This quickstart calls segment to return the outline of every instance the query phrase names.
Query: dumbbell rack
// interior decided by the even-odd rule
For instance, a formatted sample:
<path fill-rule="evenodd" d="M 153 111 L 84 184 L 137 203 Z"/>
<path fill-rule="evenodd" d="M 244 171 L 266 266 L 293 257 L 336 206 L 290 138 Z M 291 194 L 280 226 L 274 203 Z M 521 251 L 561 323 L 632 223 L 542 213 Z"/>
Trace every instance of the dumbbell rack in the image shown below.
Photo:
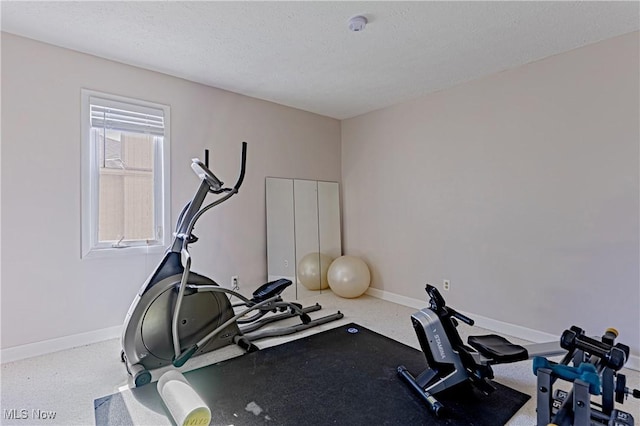
<path fill-rule="evenodd" d="M 590 400 L 589 384 L 579 379 L 574 380 L 571 393 L 557 388 L 550 399 L 554 376 L 551 369 L 540 368 L 538 372 L 538 391 L 537 422 L 538 426 L 545 426 L 549 424 L 549 419 L 554 419 L 563 408 L 572 413 L 572 419 L 567 423 L 576 426 L 599 425 L 622 426 L 634 426 L 634 419 L 631 414 L 614 408 L 608 415 L 603 411 L 602 404 L 598 405 Z M 566 406 L 571 403 L 571 407 Z"/>
<path fill-rule="evenodd" d="M 601 341 L 585 336 L 582 329 L 574 326 L 564 332 L 561 339 L 561 346 L 569 352 L 559 364 L 545 360 L 538 363 L 534 360 L 534 371 L 537 376 L 537 425 L 544 426 L 551 424 L 562 426 L 574 425 L 579 426 L 599 425 L 620 426 L 634 426 L 634 419 L 631 414 L 615 408 L 615 402 L 623 403 L 626 395 L 631 394 L 636 398 L 640 397 L 640 391 L 626 389 L 626 377 L 618 372 L 625 364 L 629 354 L 628 346 L 614 342 L 618 332 L 610 328 L 603 336 Z M 573 383 L 570 393 L 559 389 L 553 391 L 553 383 L 559 379 Z M 591 395 L 602 395 L 601 404 L 591 401 Z M 590 369 L 586 369 L 584 363 L 589 363 Z M 574 366 L 570 366 L 568 362 L 573 362 Z M 593 371 L 585 374 L 584 371 Z"/>

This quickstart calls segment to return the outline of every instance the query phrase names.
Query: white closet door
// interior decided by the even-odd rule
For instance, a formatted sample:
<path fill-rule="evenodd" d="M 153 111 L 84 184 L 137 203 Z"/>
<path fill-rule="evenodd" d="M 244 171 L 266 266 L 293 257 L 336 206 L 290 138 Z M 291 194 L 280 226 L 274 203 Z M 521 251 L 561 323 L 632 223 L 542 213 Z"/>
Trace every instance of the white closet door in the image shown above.
<path fill-rule="evenodd" d="M 267 247 L 268 280 L 272 281 L 281 278 L 287 278 L 295 283 L 296 269 L 295 251 L 294 216 L 293 185 L 293 179 L 267 178 L 266 183 Z"/>

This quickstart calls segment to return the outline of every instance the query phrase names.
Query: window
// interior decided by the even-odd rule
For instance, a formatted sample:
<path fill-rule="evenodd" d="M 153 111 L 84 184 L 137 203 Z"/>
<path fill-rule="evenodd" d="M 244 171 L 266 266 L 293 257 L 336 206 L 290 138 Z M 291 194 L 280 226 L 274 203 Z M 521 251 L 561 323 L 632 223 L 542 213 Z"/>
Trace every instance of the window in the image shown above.
<path fill-rule="evenodd" d="M 168 244 L 169 230 L 169 107 L 161 105 L 82 89 L 82 257 L 118 253 L 129 253 L 154 248 L 160 251 Z"/>

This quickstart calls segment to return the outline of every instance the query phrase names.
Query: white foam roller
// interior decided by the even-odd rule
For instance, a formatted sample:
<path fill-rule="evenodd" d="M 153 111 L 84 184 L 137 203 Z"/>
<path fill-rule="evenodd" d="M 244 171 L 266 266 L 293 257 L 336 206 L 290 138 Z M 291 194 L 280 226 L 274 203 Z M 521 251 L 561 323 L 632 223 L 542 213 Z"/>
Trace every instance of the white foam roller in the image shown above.
<path fill-rule="evenodd" d="M 202 399 L 191 386 L 184 376 L 178 370 L 170 370 L 162 375 L 158 380 L 157 387 L 159 394 L 174 420 L 178 426 L 204 426 L 209 425 L 211 418 L 211 412 L 209 408 Z"/>

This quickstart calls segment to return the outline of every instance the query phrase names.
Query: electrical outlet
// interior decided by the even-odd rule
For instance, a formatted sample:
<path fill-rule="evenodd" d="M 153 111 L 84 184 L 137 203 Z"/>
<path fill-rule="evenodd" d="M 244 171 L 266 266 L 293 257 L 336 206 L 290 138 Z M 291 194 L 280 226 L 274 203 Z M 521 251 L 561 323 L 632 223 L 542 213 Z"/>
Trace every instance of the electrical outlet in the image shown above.
<path fill-rule="evenodd" d="M 446 279 L 444 280 L 443 281 L 443 290 L 448 291 L 450 290 L 450 280 Z"/>
<path fill-rule="evenodd" d="M 239 277 L 236 275 L 231 277 L 231 286 L 232 290 L 239 290 Z"/>

